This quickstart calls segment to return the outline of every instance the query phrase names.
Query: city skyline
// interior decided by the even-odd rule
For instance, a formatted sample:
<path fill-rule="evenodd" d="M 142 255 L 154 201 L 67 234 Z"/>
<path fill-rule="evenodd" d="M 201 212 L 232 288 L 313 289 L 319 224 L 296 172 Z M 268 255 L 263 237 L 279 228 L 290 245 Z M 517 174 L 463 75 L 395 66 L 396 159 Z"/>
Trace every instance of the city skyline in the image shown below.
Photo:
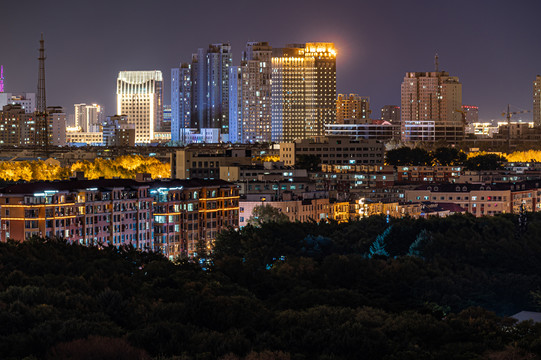
<path fill-rule="evenodd" d="M 189 62 L 194 49 L 205 48 L 210 44 L 224 42 L 231 43 L 234 66 L 240 63 L 242 50 L 247 41 L 268 41 L 272 47 L 281 47 L 289 43 L 319 41 L 335 42 L 337 50 L 337 93 L 354 93 L 371 98 L 372 109 L 377 110 L 386 104 L 400 104 L 400 84 L 406 72 L 433 71 L 435 52 L 440 55 L 440 69 L 459 76 L 464 86 L 463 103 L 479 106 L 480 120 L 501 120 L 501 113 L 509 103 L 520 109 L 532 109 L 532 82 L 541 71 L 537 60 L 541 55 L 541 49 L 536 47 L 535 15 L 541 8 L 537 1 L 525 1 L 511 9 L 503 2 L 473 3 L 462 1 L 447 3 L 418 1 L 414 5 L 393 1 L 382 4 L 365 4 L 346 2 L 332 9 L 317 1 L 308 6 L 277 1 L 272 7 L 258 8 L 243 13 L 234 10 L 244 2 L 211 2 L 212 12 L 203 4 L 180 4 L 168 1 L 158 2 L 155 10 L 161 15 L 150 19 L 141 2 L 132 2 L 125 18 L 126 2 L 106 4 L 100 1 L 90 2 L 86 12 L 78 12 L 78 6 L 62 1 L 47 5 L 31 0 L 23 13 L 10 2 L 2 8 L 10 15 L 3 25 L 9 30 L 0 33 L 0 42 L 7 51 L 0 53 L 0 63 L 4 66 L 5 92 L 34 92 L 37 84 L 37 53 L 39 34 L 43 32 L 45 36 L 48 103 L 71 109 L 73 104 L 82 102 L 103 104 L 108 116 L 115 107 L 115 79 L 119 71 L 156 69 L 163 71 L 165 84 L 169 84 L 170 69 L 182 62 Z M 175 21 L 176 8 L 182 10 L 182 22 Z M 49 21 L 60 13 L 65 22 Z M 360 10 L 367 15 L 362 22 L 357 21 Z M 165 85 L 164 99 L 170 99 L 169 87 Z M 126 26 L 140 22 L 148 23 L 146 27 Z M 199 20 L 204 14 L 206 21 L 203 25 Z M 526 114 L 523 119 L 532 119 L 531 114 Z M 24 28 L 17 27 L 24 22 Z"/>

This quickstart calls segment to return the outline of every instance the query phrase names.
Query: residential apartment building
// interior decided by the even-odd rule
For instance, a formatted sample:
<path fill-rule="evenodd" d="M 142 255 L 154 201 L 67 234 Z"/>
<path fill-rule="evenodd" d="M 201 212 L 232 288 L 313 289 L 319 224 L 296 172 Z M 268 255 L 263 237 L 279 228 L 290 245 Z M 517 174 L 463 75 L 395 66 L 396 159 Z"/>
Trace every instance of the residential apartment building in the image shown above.
<path fill-rule="evenodd" d="M 220 129 L 221 134 L 229 134 L 229 69 L 232 65 L 232 55 L 230 43 L 219 43 L 209 45 L 208 49 L 199 48 L 196 54 L 192 54 L 191 74 L 192 82 L 192 126 L 199 128 L 211 128 Z"/>
<path fill-rule="evenodd" d="M 104 110 L 102 106 L 95 104 L 88 105 L 84 103 L 79 104 L 74 104 L 75 122 L 75 127 L 80 127 L 82 132 L 96 132 L 100 131 L 100 126 L 104 120 Z"/>
<path fill-rule="evenodd" d="M 161 71 L 155 70 L 153 71 L 121 71 L 118 76 L 117 83 L 117 110 L 116 114 L 122 114 L 127 116 L 129 122 L 135 125 L 135 142 L 139 144 L 152 142 L 154 138 L 154 132 L 158 131 L 163 121 L 163 79 Z"/>
<path fill-rule="evenodd" d="M 25 112 L 29 114 L 33 114 L 36 110 L 36 97 L 35 93 L 29 93 L 25 92 L 21 93 L 8 93 L 0 92 L 0 109 L 9 104 L 14 105 L 20 105 Z"/>
<path fill-rule="evenodd" d="M 239 193 L 236 185 L 220 180 L 172 180 L 170 181 L 157 181 L 150 183 L 150 193 L 154 202 L 153 210 L 154 248 L 172 260 L 180 256 L 194 256 L 198 250 L 198 245 L 211 249 L 218 233 L 223 230 L 231 228 L 239 228 Z"/>
<path fill-rule="evenodd" d="M 336 124 L 344 124 L 345 120 L 352 120 L 351 123 L 366 123 L 370 118 L 371 111 L 369 105 L 370 101 L 369 97 L 363 97 L 356 94 L 351 94 L 347 95 L 339 94 L 336 101 Z M 334 124 L 333 122 L 326 124 Z"/>
<path fill-rule="evenodd" d="M 390 122 L 390 123 L 398 125 L 400 124 L 400 106 L 394 105 L 386 105 L 381 108 L 381 120 Z"/>
<path fill-rule="evenodd" d="M 274 207 L 284 214 L 293 222 L 297 221 L 301 222 L 314 221 L 318 222 L 328 220 L 331 216 L 331 206 L 328 198 L 317 198 L 313 199 L 295 199 L 279 201 L 255 201 L 241 200 L 239 203 L 240 208 L 239 213 L 239 227 L 243 227 L 247 225 L 255 207 L 263 205 Z"/>
<path fill-rule="evenodd" d="M 0 237 L 2 241 L 9 239 L 21 241 L 33 236 L 66 238 L 69 242 L 87 245 L 96 245 L 100 244 L 117 246 L 130 245 L 139 249 L 153 249 L 153 242 L 151 226 L 152 200 L 148 192 L 149 185 L 131 180 L 112 179 L 114 180 L 77 180 L 54 182 L 44 182 L 17 184 L 0 189 L 1 229 Z"/>
<path fill-rule="evenodd" d="M 468 212 L 476 216 L 492 215 L 502 213 L 518 213 L 523 205 L 526 211 L 541 211 L 541 179 L 521 182 L 512 183 L 478 184 L 469 184 L 465 183 L 424 185 L 412 190 L 405 190 L 405 200 L 411 202 L 428 201 L 440 203 L 453 203 L 458 205 L 463 208 Z"/>
<path fill-rule="evenodd" d="M 286 143 L 280 143 L 280 160 L 287 166 L 295 166 L 299 156 L 303 156 L 314 155 L 320 158 L 322 164 L 355 165 L 375 165 L 384 163 L 384 147 L 383 143 L 373 140 L 357 140 L 347 137 L 331 136 L 333 137 L 318 137 L 313 140 L 307 139 Z"/>
<path fill-rule="evenodd" d="M 460 141 L 464 138 L 465 125 L 462 119 L 462 86 L 457 77 L 451 76 L 446 71 L 437 72 L 407 72 L 401 87 L 401 109 L 402 141 L 435 141 L 442 140 L 453 143 Z M 434 138 L 419 137 L 415 128 L 419 127 L 423 132 L 433 123 L 434 129 Z"/>
<path fill-rule="evenodd" d="M 102 127 L 103 145 L 108 146 L 124 147 L 129 146 L 135 146 L 135 125 L 129 122 L 126 115 L 116 115 L 110 116 L 103 123 Z"/>
<path fill-rule="evenodd" d="M 35 117 L 33 113 L 27 113 L 20 104 L 10 104 L 3 106 L 1 114 L 0 115 L 0 144 L 5 145 L 14 146 L 29 145 L 34 143 L 35 131 Z"/>
<path fill-rule="evenodd" d="M 171 140 L 182 144 L 186 144 L 185 129 L 193 127 L 198 125 L 192 123 L 192 116 L 191 112 L 192 108 L 192 89 L 191 68 L 191 64 L 184 63 L 179 66 L 181 67 L 171 69 Z"/>
<path fill-rule="evenodd" d="M 184 180 L 145 182 L 125 179 L 110 179 L 88 180 L 77 179 L 66 181 L 17 184 L 0 189 L 0 241 L 9 239 L 23 241 L 33 236 L 63 238 L 70 242 L 84 245 L 119 246 L 131 246 L 141 250 L 158 251 L 171 260 L 179 256 L 193 256 L 196 251 L 198 241 L 211 248 L 218 232 L 227 228 L 238 228 L 239 209 L 238 204 L 239 195 L 236 185 L 224 181 Z"/>
<path fill-rule="evenodd" d="M 225 166 L 246 166 L 255 163 L 254 157 L 258 156 L 267 151 L 269 146 L 256 147 L 219 145 L 221 144 L 197 145 L 193 144 L 173 153 L 171 157 L 171 173 L 174 178 L 179 179 L 191 179 L 195 178 L 208 179 L 220 179 L 220 167 Z"/>
<path fill-rule="evenodd" d="M 267 42 L 249 42 L 243 55 L 243 59 L 240 66 L 234 66 L 230 67 L 229 83 L 230 87 L 229 94 L 230 103 L 229 112 L 229 142 L 238 143 L 271 142 L 271 63 L 272 49 Z"/>

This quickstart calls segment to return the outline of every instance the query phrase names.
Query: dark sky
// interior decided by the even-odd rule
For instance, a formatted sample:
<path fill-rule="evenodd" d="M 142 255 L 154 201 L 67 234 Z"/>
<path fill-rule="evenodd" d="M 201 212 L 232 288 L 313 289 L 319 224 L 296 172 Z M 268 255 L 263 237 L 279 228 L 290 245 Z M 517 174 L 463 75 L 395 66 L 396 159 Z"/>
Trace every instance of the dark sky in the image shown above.
<path fill-rule="evenodd" d="M 216 1 L 159 1 L 122 0 L 94 1 L 29 0 L 5 2 L 0 8 L 0 64 L 4 65 L 6 92 L 36 91 L 38 64 L 37 60 L 40 32 L 44 32 L 47 58 L 46 64 L 47 104 L 64 106 L 68 113 L 73 113 L 73 103 L 97 103 L 105 105 L 107 115 L 114 114 L 116 77 L 120 70 L 160 70 L 164 73 L 165 103 L 170 104 L 170 68 L 189 60 L 193 51 L 210 43 L 230 42 L 233 48 L 233 63 L 237 65 L 246 41 L 269 41 L 272 46 L 280 47 L 288 43 L 319 41 L 335 42 L 338 49 L 337 72 L 337 89 L 339 93 L 357 93 L 371 98 L 372 118 L 378 118 L 381 105 L 400 103 L 400 85 L 406 71 L 432 71 L 435 51 L 439 53 L 441 69 L 459 77 L 463 85 L 463 104 L 479 105 L 481 120 L 499 119 L 508 102 L 520 109 L 532 109 L 532 81 L 541 71 L 541 0 L 521 1 L 458 0 L 334 1 L 330 0 Z"/>

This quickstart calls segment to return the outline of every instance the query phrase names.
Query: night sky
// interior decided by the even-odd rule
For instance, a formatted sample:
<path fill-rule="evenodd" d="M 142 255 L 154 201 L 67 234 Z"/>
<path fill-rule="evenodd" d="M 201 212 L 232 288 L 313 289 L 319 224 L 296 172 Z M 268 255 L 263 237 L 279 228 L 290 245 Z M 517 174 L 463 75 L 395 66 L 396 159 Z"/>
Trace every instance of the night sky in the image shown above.
<path fill-rule="evenodd" d="M 371 98 L 372 118 L 378 118 L 381 105 L 400 103 L 400 85 L 406 71 L 434 71 L 434 52 L 439 52 L 440 68 L 459 78 L 463 85 L 463 104 L 479 105 L 481 120 L 503 119 L 500 114 L 509 102 L 517 109 L 532 109 L 532 82 L 537 74 L 541 74 L 541 1 L 465 1 L 459 0 L 437 1 L 333 1 L 327 0 L 223 1 L 79 1 L 33 0 L 4 2 L 0 8 L 0 64 L 4 65 L 6 92 L 36 92 L 40 32 L 44 33 L 47 59 L 46 66 L 47 104 L 64 106 L 67 113 L 73 113 L 73 103 L 98 103 L 105 106 L 107 116 L 115 113 L 116 78 L 119 70 L 160 70 L 164 73 L 165 104 L 170 104 L 170 69 L 190 60 L 192 52 L 211 43 L 228 42 L 232 44 L 234 65 L 238 64 L 246 41 L 268 41 L 274 48 L 290 43 L 317 41 L 334 42 L 338 49 L 337 72 L 337 93 L 357 93 Z M 531 120 L 531 114 L 522 118 Z"/>

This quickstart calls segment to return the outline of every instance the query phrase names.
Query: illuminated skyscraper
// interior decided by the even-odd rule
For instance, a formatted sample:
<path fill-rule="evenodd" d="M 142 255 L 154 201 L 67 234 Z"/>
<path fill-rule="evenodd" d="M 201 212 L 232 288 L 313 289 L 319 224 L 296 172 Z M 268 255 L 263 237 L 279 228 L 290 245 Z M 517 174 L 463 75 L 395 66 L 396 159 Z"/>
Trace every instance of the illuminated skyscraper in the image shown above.
<path fill-rule="evenodd" d="M 306 44 L 290 44 L 285 48 L 273 49 L 272 62 L 272 140 L 282 142 L 324 135 L 324 124 L 334 123 L 336 119 L 336 50 L 333 43 L 308 43 Z"/>
<path fill-rule="evenodd" d="M 171 140 L 175 141 L 186 142 L 183 139 L 185 132 L 181 130 L 192 127 L 191 121 L 192 93 L 191 66 L 190 64 L 181 64 L 180 68 L 175 68 L 171 69 Z"/>
<path fill-rule="evenodd" d="M 462 120 L 462 86 L 457 77 L 450 76 L 446 71 L 437 72 L 407 72 L 401 87 L 401 125 L 402 139 L 406 141 L 435 141 L 442 140 L 455 143 L 463 139 L 464 135 L 464 124 Z"/>
<path fill-rule="evenodd" d="M 249 42 L 246 47 L 241 65 L 230 67 L 229 83 L 230 87 L 229 97 L 230 101 L 229 110 L 229 141 L 245 143 L 260 142 L 271 142 L 271 61 L 272 49 L 267 42 Z"/>
<path fill-rule="evenodd" d="M 117 114 L 127 115 L 129 123 L 135 124 L 135 143 L 149 143 L 153 141 L 154 137 L 154 133 L 163 120 L 163 79 L 161 71 L 156 70 L 152 71 L 121 71 L 118 76 L 117 83 Z"/>
<path fill-rule="evenodd" d="M 193 99 L 192 118 L 199 129 L 204 128 L 216 128 L 220 129 L 222 134 L 227 134 L 229 125 L 229 67 L 232 66 L 232 59 L 231 46 L 226 43 L 211 44 L 208 49 L 199 48 L 197 53 L 192 55 L 192 93 Z"/>
<path fill-rule="evenodd" d="M 339 94 L 336 101 L 336 123 L 343 124 L 345 119 L 352 119 L 359 123 L 369 120 L 371 112 L 369 106 L 369 101 L 370 101 L 368 97 L 362 97 L 356 94 L 349 94 L 349 96 L 345 95 Z"/>
<path fill-rule="evenodd" d="M 285 48 L 277 48 L 272 50 L 272 142 L 289 142 L 299 139 L 304 139 L 307 135 L 307 127 L 308 123 L 312 124 L 315 120 L 314 88 L 314 58 L 305 58 L 304 53 L 305 49 L 304 45 L 289 45 Z"/>
<path fill-rule="evenodd" d="M 307 122 L 307 136 L 311 137 L 324 135 L 325 128 L 323 124 L 331 124 L 336 122 L 336 50 L 333 43 L 318 42 L 316 43 L 307 43 L 305 47 L 305 58 L 314 58 L 314 70 L 313 74 L 314 88 L 313 87 L 316 113 L 312 123 Z"/>
<path fill-rule="evenodd" d="M 534 126 L 541 126 L 541 75 L 537 75 L 536 78 L 533 83 L 533 118 Z"/>
<path fill-rule="evenodd" d="M 74 104 L 75 118 L 75 126 L 80 127 L 82 132 L 99 132 L 99 126 L 103 123 L 104 119 L 104 110 L 101 106 L 97 104 L 93 104 L 89 105 L 84 103 L 80 104 Z"/>

